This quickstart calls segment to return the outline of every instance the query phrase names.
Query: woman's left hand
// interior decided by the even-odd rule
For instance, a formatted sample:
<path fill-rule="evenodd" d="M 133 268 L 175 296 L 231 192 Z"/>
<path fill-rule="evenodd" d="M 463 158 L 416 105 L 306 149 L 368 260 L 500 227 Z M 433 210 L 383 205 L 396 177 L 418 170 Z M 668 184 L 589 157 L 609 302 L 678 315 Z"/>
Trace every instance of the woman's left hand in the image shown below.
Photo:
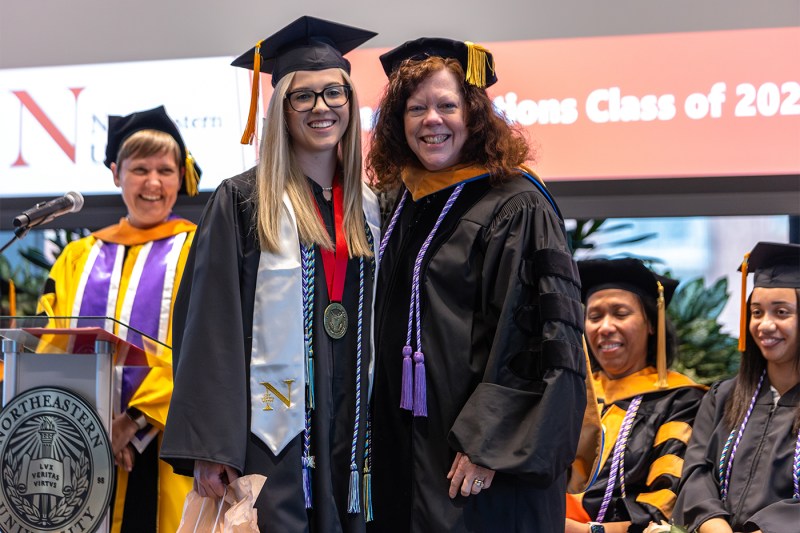
<path fill-rule="evenodd" d="M 472 494 L 478 494 L 482 490 L 490 488 L 495 471 L 477 465 L 471 462 L 468 456 L 458 451 L 450 470 L 447 475 L 447 479 L 451 480 L 449 491 L 450 499 L 455 498 L 458 493 L 466 497 Z"/>
<path fill-rule="evenodd" d="M 138 425 L 124 412 L 114 416 L 112 423 L 111 441 L 113 454 L 117 457 L 121 451 L 125 449 L 138 431 Z"/>

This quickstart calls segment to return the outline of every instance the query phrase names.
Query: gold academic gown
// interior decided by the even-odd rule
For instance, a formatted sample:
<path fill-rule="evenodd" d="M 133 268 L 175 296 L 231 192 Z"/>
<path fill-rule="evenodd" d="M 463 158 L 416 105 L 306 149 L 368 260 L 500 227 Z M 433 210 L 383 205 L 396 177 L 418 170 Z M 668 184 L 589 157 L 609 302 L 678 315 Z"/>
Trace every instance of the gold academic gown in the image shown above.
<path fill-rule="evenodd" d="M 125 308 L 127 295 L 136 293 L 128 290 L 139 257 L 148 243 L 182 234 L 186 234 L 177 258 L 177 263 L 164 274 L 165 282 L 172 286 L 169 316 L 163 319 L 165 334 L 157 340 L 171 346 L 172 340 L 172 310 L 190 247 L 194 237 L 196 225 L 184 219 L 173 218 L 155 227 L 143 230 L 132 227 L 124 217 L 120 223 L 100 230 L 65 247 L 52 268 L 39 304 L 39 311 L 51 316 L 75 316 L 76 298 L 84 270 L 91 267 L 92 250 L 98 242 L 119 244 L 126 247 L 119 282 L 114 318 L 120 319 Z M 146 417 L 148 422 L 159 429 L 158 442 L 159 447 L 173 389 L 171 358 L 169 353 L 169 366 L 151 369 L 126 406 L 138 408 Z M 185 497 L 192 487 L 192 478 L 174 474 L 170 466 L 159 459 L 158 464 L 158 531 L 169 533 L 176 531 L 180 521 Z M 114 519 L 111 531 L 117 533 L 121 529 L 126 493 L 128 473 L 117 467 L 117 488 L 114 503 Z M 66 328 L 69 324 L 55 324 Z"/>

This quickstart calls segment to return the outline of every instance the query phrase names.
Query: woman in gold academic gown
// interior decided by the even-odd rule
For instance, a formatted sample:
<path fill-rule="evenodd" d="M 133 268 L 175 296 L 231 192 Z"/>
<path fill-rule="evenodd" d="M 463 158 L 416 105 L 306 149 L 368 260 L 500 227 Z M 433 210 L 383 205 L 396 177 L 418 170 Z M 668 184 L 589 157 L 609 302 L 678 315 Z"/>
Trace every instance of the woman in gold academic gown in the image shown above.
<path fill-rule="evenodd" d="M 67 245 L 52 268 L 39 305 L 40 312 L 56 317 L 112 317 L 133 328 L 123 330 L 114 323 L 114 333 L 132 343 L 144 347 L 140 332 L 169 345 L 172 341 L 171 320 L 174 300 L 195 230 L 195 224 L 171 213 L 178 194 L 196 195 L 199 174 L 175 124 L 161 107 L 124 116 L 110 116 L 105 164 L 111 169 L 115 184 L 120 188 L 128 213 L 119 223 L 102 229 Z M 173 474 L 167 464 L 158 460 L 158 449 L 172 391 L 172 370 L 167 359 L 164 366 L 157 368 L 124 368 L 119 373 L 120 396 L 112 425 L 112 446 L 117 464 L 116 491 L 112 512 L 112 532 L 176 531 L 179 523 L 184 499 L 191 488 L 191 480 Z M 89 319 L 56 320 L 58 326 L 75 327 L 97 324 Z"/>

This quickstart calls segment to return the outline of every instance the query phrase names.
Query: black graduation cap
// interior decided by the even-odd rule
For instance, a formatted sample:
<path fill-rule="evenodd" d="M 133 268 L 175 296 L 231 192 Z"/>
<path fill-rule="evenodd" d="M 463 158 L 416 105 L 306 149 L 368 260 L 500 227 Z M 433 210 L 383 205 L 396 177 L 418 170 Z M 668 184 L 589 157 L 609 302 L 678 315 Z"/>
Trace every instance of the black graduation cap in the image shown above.
<path fill-rule="evenodd" d="M 247 127 L 242 138 L 242 144 L 249 144 L 252 140 L 255 130 L 255 109 L 258 98 L 258 80 L 260 72 L 272 73 L 272 87 L 288 73 L 303 70 L 311 71 L 340 68 L 350 74 L 350 62 L 342 56 L 375 36 L 375 32 L 309 16 L 302 16 L 274 34 L 259 42 L 254 47 L 234 60 L 231 65 L 249 69 L 254 71 L 250 111 Z"/>
<path fill-rule="evenodd" d="M 231 65 L 253 70 L 257 51 L 260 57 L 260 71 L 272 74 L 272 82 L 273 88 L 282 77 L 291 72 L 302 70 L 322 70 L 332 68 L 341 68 L 350 73 L 350 62 L 342 56 L 378 34 L 374 32 L 310 16 L 302 16 L 274 34 L 261 41 L 254 47 L 234 60 Z"/>
<path fill-rule="evenodd" d="M 464 42 L 445 38 L 430 38 L 425 37 L 409 41 L 380 56 L 380 60 L 388 78 L 405 60 L 422 60 L 433 56 L 456 59 L 461 65 L 465 73 L 465 81 L 477 87 L 486 88 L 497 82 L 494 59 L 489 50 L 469 41 Z"/>
<path fill-rule="evenodd" d="M 800 245 L 779 243 L 759 242 L 746 257 L 745 262 L 739 268 L 745 275 L 749 272 L 754 272 L 754 286 L 769 288 L 800 288 Z"/>
<path fill-rule="evenodd" d="M 646 267 L 641 260 L 633 258 L 623 258 L 621 259 L 598 259 L 579 261 L 578 266 L 582 288 L 582 299 L 585 304 L 593 293 L 606 289 L 622 289 L 636 294 L 642 298 L 654 300 L 657 306 L 657 351 L 656 356 L 658 375 L 657 388 L 667 388 L 666 339 L 666 310 L 679 283 L 678 281 L 655 273 Z"/>
<path fill-rule="evenodd" d="M 747 312 L 746 279 L 749 272 L 754 272 L 754 287 L 773 288 L 800 288 L 800 245 L 796 244 L 759 242 L 749 253 L 745 254 L 743 262 L 738 269 L 742 274 L 742 288 L 740 314 L 740 325 L 739 350 L 744 351 L 747 331 L 746 316 Z"/>
<path fill-rule="evenodd" d="M 620 259 L 595 259 L 579 261 L 578 265 L 582 288 L 582 299 L 585 303 L 590 295 L 600 290 L 615 288 L 626 290 L 634 293 L 643 298 L 648 298 L 656 301 L 659 296 L 659 282 L 663 287 L 663 294 L 666 306 L 668 307 L 679 281 L 659 275 L 647 268 L 641 260 L 633 258 L 622 258 Z"/>
<path fill-rule="evenodd" d="M 180 155 L 186 169 L 181 192 L 193 197 L 198 193 L 197 189 L 202 172 L 185 145 L 176 124 L 167 114 L 163 105 L 152 109 L 133 113 L 126 116 L 109 115 L 108 120 L 108 137 L 104 165 L 111 168 L 111 163 L 115 163 L 120 149 L 125 140 L 135 133 L 142 130 L 156 130 L 169 134 L 177 143 L 180 149 Z"/>

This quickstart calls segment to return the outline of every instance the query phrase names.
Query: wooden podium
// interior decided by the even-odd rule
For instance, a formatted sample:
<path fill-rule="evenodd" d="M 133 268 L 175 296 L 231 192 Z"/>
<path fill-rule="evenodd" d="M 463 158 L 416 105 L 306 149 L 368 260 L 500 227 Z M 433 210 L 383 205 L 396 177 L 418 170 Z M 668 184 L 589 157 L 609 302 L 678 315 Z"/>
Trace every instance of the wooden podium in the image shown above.
<path fill-rule="evenodd" d="M 109 509 L 113 494 L 115 466 L 110 444 L 111 422 L 120 404 L 120 385 L 115 368 L 152 366 L 160 351 L 168 348 L 153 339 L 141 335 L 145 349 L 124 340 L 114 332 L 130 336 L 131 329 L 115 320 L 103 317 L 91 318 L 0 317 L 0 337 L 4 359 L 2 409 L 0 419 L 0 522 L 3 530 L 108 532 L 110 526 Z M 51 327 L 55 325 L 76 325 L 80 327 Z"/>

